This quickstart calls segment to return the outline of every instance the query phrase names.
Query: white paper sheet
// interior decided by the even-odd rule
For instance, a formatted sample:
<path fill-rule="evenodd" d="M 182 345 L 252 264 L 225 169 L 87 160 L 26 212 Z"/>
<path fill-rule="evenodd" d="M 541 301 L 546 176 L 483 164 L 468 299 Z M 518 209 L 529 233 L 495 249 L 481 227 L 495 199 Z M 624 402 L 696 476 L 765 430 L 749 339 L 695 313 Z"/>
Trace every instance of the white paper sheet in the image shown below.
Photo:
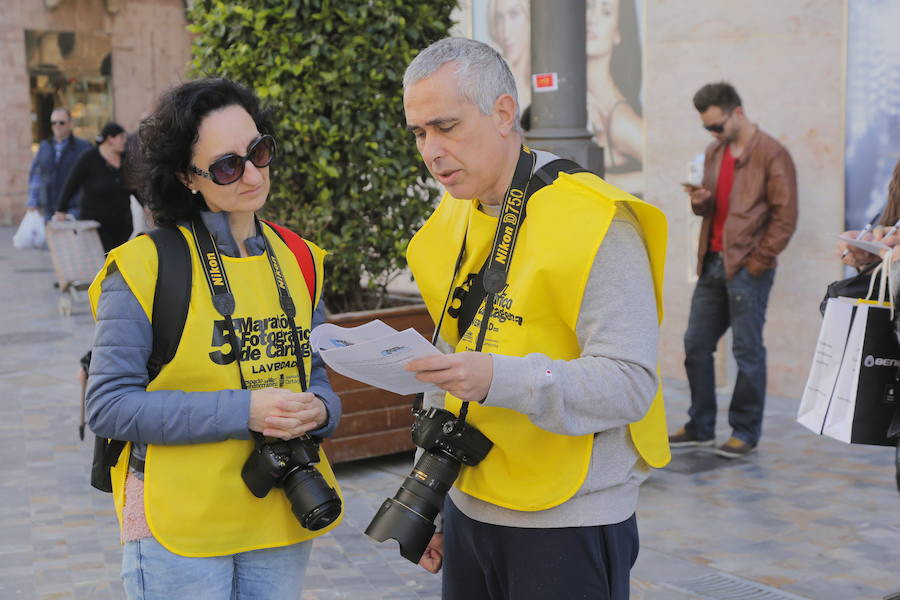
<path fill-rule="evenodd" d="M 838 236 L 839 239 L 849 244 L 850 245 L 858 247 L 866 251 L 879 256 L 881 251 L 889 249 L 890 247 L 880 242 L 869 240 L 859 240 L 855 239 L 851 236 L 846 236 L 842 234 Z"/>
<path fill-rule="evenodd" d="M 439 390 L 436 385 L 416 381 L 414 373 L 406 371 L 403 366 L 411 360 L 440 353 L 432 344 L 412 328 L 399 332 L 378 320 L 353 328 L 345 328 L 329 323 L 318 326 L 311 332 L 310 343 L 314 351 L 318 351 L 324 362 L 337 373 L 373 386 L 402 395 Z"/>

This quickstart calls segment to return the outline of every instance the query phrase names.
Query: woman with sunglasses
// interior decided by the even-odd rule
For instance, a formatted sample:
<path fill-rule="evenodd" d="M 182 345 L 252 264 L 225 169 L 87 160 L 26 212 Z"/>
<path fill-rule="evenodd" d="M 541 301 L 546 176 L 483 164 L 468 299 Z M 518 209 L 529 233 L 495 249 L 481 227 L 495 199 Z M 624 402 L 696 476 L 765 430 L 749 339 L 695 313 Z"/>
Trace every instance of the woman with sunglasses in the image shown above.
<path fill-rule="evenodd" d="M 128 240 L 133 229 L 130 205 L 130 190 L 124 185 L 122 160 L 127 136 L 124 128 L 115 122 L 106 123 L 96 138 L 97 146 L 83 154 L 72 168 L 60 194 L 54 220 L 66 220 L 72 198 L 81 190 L 80 219 L 93 220 L 100 224 L 99 234 L 105 253 Z"/>
<path fill-rule="evenodd" d="M 338 525 L 338 512 L 309 530 L 302 525 L 284 489 L 265 490 L 261 499 L 241 471 L 248 468 L 257 479 L 271 476 L 246 460 L 258 450 L 287 447 L 278 442 L 328 436 L 335 429 L 342 410 L 319 358 L 311 356 L 306 339 L 311 328 L 325 319 L 320 299 L 323 250 L 295 236 L 312 258 L 306 270 L 274 229 L 254 216 L 266 203 L 270 184 L 270 165 L 277 154 L 272 128 L 256 97 L 246 88 L 221 78 L 190 82 L 170 90 L 140 127 L 142 190 L 158 226 L 178 229 L 193 263 L 187 317 L 175 356 L 151 377 L 147 370 L 155 333 L 151 325 L 159 255 L 150 236 L 141 236 L 112 251 L 90 291 L 97 323 L 88 390 L 88 423 L 97 436 L 129 442 L 110 474 L 124 547 L 122 574 L 128 598 L 159 599 L 299 598 L 313 538 Z M 316 469 L 326 487 L 338 488 L 322 450 Z"/>

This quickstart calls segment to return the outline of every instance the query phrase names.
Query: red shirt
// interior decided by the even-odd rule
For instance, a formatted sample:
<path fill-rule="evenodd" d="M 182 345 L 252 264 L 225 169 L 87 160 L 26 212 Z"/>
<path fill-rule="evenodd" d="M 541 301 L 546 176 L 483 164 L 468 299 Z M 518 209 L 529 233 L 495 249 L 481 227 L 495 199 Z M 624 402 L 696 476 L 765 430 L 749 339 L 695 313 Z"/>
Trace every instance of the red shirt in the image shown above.
<path fill-rule="evenodd" d="M 735 159 L 731 153 L 730 146 L 726 146 L 722 159 L 717 183 L 715 208 L 715 212 L 709 246 L 710 252 L 719 252 L 724 250 L 723 243 L 723 232 L 728 213 L 729 203 L 729 197 L 733 186 Z"/>

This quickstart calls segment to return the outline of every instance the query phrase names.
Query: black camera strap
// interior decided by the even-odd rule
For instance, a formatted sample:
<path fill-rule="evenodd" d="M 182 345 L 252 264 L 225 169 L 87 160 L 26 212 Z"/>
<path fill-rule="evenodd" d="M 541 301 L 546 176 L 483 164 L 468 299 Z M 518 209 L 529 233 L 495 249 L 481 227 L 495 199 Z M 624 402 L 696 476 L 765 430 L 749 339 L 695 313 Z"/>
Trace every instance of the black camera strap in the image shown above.
<path fill-rule="evenodd" d="M 288 318 L 290 324 L 292 341 L 294 348 L 301 391 L 305 392 L 307 388 L 307 383 L 304 364 L 301 349 L 301 339 L 295 322 L 296 308 L 287 286 L 285 278 L 276 255 L 268 239 L 263 233 L 259 221 L 254 217 L 256 229 L 265 241 L 266 252 L 279 294 L 280 302 L 282 309 Z"/>
<path fill-rule="evenodd" d="M 247 388 L 246 383 L 240 363 L 241 348 L 235 330 L 232 318 L 235 307 L 235 302 L 219 251 L 210 233 L 200 217 L 191 221 L 191 233 L 202 264 L 206 280 L 211 294 L 214 307 L 225 318 L 226 328 L 225 333 L 237 366 L 242 390 Z"/>
<path fill-rule="evenodd" d="M 533 173 L 536 157 L 531 150 L 523 145 L 512 181 L 506 193 L 491 251 L 462 302 L 459 310 L 458 329 L 460 337 L 467 331 L 485 297 L 489 296 L 480 327 L 475 350 L 481 352 L 493 307 L 495 294 L 503 291 L 510 266 L 513 252 L 526 211 L 527 202 L 534 193 L 555 181 L 560 172 L 573 173 L 589 172 L 571 160 L 558 158 L 546 164 Z M 450 280 L 450 286 L 432 340 L 433 345 L 437 343 L 445 316 L 454 290 L 454 283 L 464 258 L 466 243 L 465 234 Z M 414 401 L 413 411 L 417 412 L 423 405 L 424 394 L 418 393 Z M 468 408 L 468 402 L 463 402 L 460 411 L 460 418 L 464 421 Z M 512 203 L 507 202 L 512 197 Z"/>
<path fill-rule="evenodd" d="M 496 290 L 494 294 L 502 292 L 505 285 L 511 259 L 521 224 L 525 217 L 527 203 L 533 194 L 544 187 L 553 183 L 560 172 L 572 173 L 589 172 L 572 161 L 565 159 L 555 159 L 537 170 L 525 184 L 525 193 L 521 201 L 520 215 L 513 214 L 507 215 L 506 208 L 500 218 L 492 247 L 492 252 L 485 261 L 460 306 L 458 321 L 458 331 L 461 338 L 467 331 L 486 296 L 491 291 L 488 287 L 490 278 L 494 277 Z M 485 327 L 482 323 L 476 351 L 482 351 Z M 453 276 L 455 280 L 462 258 L 465 246 L 465 239 Z M 490 299 L 486 309 L 493 310 L 493 299 Z M 510 240 L 507 257 L 506 239 Z M 515 177 L 511 188 L 515 187 L 516 182 Z M 505 264 L 500 262 L 506 258 Z M 513 227 L 506 227 L 504 223 Z"/>
<path fill-rule="evenodd" d="M 485 308 L 475 347 L 476 353 L 482 350 L 496 294 L 501 293 L 505 287 L 513 253 L 525 214 L 527 199 L 527 190 L 534 168 L 536 157 L 524 144 L 520 150 L 520 154 L 512 180 L 506 191 L 490 253 L 483 271 L 482 285 L 473 287 L 469 292 L 485 298 Z"/>
<path fill-rule="evenodd" d="M 439 338 L 442 325 L 452 295 L 453 287 L 453 282 L 464 258 L 465 239 L 464 237 L 463 246 L 459 253 L 456 261 L 451 279 L 451 284 L 450 293 L 446 296 L 445 301 L 440 314 L 439 320 L 432 336 L 431 344 L 435 347 Z M 413 403 L 413 413 L 417 413 L 421 410 L 424 403 L 424 393 L 420 392 L 415 395 Z"/>
<path fill-rule="evenodd" d="M 461 332 L 467 330 L 481 303 L 486 302 L 476 342 L 475 352 L 482 350 L 493 307 L 495 295 L 504 290 L 515 246 L 525 215 L 525 209 L 529 195 L 528 188 L 536 161 L 536 156 L 527 146 L 522 145 L 512 180 L 505 193 L 490 253 L 477 278 L 471 287 L 460 310 L 460 320 L 464 311 L 468 317 L 468 322 L 459 326 Z M 466 243 L 465 235 L 451 279 L 450 286 L 434 337 L 433 344 L 437 340 L 449 300 L 453 292 L 454 283 L 463 259 Z M 462 402 L 458 419 L 465 421 L 468 409 L 468 402 Z M 421 407 L 422 399 L 417 397 L 416 404 Z"/>
<path fill-rule="evenodd" d="M 192 221 L 191 230 L 216 310 L 225 318 L 226 334 L 237 366 L 242 390 L 247 388 L 240 359 L 241 349 L 232 318 L 235 308 L 235 302 L 219 251 L 211 234 L 200 217 Z M 295 322 L 296 309 L 286 283 L 282 269 L 269 241 L 262 231 L 258 221 L 254 217 L 257 233 L 263 237 L 270 266 L 275 283 L 278 289 L 281 308 L 285 313 L 291 326 L 291 334 L 301 391 L 306 391 L 307 385 L 300 343 L 300 339 Z"/>

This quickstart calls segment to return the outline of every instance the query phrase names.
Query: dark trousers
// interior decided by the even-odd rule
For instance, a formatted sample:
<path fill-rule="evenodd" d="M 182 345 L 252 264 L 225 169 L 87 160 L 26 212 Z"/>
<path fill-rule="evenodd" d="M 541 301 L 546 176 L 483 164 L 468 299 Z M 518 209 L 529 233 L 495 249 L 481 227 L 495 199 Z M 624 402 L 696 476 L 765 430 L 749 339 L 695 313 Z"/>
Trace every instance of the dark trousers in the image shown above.
<path fill-rule="evenodd" d="M 540 529 L 505 527 L 475 521 L 462 514 L 447 496 L 443 513 L 444 535 L 444 559 L 442 573 L 442 600 L 625 600 L 629 599 L 630 571 L 638 555 L 639 543 L 636 516 L 614 525 Z"/>
<path fill-rule="evenodd" d="M 687 331 L 684 336 L 685 354 L 685 366 L 691 391 L 690 421 L 685 425 L 686 430 L 700 441 L 715 438 L 716 405 L 714 363 L 713 357 L 718 341 L 730 326 L 733 334 L 733 353 L 739 369 L 729 409 L 729 424 L 732 428 L 733 436 L 753 446 L 757 444 L 761 435 L 766 385 L 766 350 L 763 344 L 763 329 L 768 298 L 774 280 L 775 270 L 770 269 L 757 278 L 742 267 L 730 281 L 726 280 L 722 255 L 709 253 L 705 258 L 703 270 L 693 294 Z"/>

